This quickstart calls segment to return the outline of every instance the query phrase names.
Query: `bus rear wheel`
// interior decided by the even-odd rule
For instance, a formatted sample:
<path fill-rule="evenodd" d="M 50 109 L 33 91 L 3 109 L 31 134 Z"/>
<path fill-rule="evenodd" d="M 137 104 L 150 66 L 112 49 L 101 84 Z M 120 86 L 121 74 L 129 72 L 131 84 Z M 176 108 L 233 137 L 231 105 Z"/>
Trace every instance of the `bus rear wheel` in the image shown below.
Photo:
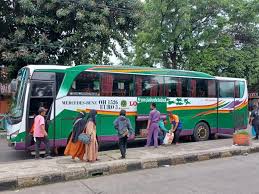
<path fill-rule="evenodd" d="M 210 132 L 209 127 L 205 122 L 201 122 L 197 124 L 194 129 L 193 135 L 194 141 L 205 141 L 209 139 Z"/>

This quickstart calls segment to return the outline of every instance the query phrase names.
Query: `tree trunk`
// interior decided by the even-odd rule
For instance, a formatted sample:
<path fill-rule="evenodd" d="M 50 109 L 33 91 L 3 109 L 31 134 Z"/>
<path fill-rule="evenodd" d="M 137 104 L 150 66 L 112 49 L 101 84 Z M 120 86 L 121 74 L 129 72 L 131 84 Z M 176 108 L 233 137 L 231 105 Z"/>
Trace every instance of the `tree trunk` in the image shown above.
<path fill-rule="evenodd" d="M 176 55 L 176 51 L 175 50 L 171 52 L 169 52 L 169 55 L 171 63 L 171 68 L 173 69 L 177 69 L 177 62 Z"/>

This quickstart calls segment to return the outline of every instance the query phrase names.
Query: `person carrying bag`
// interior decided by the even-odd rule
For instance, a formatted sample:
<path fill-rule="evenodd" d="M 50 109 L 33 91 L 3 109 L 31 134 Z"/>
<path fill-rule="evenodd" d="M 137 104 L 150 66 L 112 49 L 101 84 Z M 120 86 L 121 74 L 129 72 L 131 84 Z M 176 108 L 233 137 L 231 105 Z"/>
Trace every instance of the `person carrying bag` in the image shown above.
<path fill-rule="evenodd" d="M 126 158 L 127 140 L 129 136 L 134 134 L 132 126 L 130 121 L 126 116 L 126 112 L 125 110 L 121 110 L 120 112 L 120 116 L 114 121 L 114 127 L 117 131 L 118 132 L 119 142 L 118 141 L 120 151 L 121 153 L 121 159 L 125 159 Z"/>

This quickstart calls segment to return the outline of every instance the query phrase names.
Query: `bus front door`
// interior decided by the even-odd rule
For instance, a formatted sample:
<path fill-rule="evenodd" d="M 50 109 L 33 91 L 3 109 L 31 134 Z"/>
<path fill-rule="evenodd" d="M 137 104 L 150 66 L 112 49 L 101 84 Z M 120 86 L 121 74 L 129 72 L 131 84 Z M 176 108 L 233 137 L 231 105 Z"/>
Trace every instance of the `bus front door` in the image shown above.
<path fill-rule="evenodd" d="M 222 80 L 218 81 L 218 108 L 217 112 L 218 128 L 218 133 L 223 134 L 232 134 L 235 130 L 234 117 L 235 119 L 235 106 L 234 89 L 234 85 L 235 87 L 234 81 L 231 81 Z"/>

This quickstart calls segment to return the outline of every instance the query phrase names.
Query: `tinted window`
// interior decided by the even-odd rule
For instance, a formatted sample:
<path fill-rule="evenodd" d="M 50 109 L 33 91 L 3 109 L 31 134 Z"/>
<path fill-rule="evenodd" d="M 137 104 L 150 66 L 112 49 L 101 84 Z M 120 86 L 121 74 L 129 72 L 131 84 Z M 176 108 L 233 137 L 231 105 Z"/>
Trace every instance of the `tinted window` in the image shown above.
<path fill-rule="evenodd" d="M 90 72 L 83 72 L 79 74 L 73 83 L 70 90 L 69 95 L 75 95 L 96 96 L 100 95 L 100 80 L 99 82 L 100 77 L 98 73 Z"/>
<path fill-rule="evenodd" d="M 242 98 L 244 96 L 245 86 L 245 82 L 243 81 L 236 81 L 235 84 L 235 98 Z"/>
<path fill-rule="evenodd" d="M 133 75 L 121 74 L 113 74 L 113 78 L 112 89 L 113 87 L 112 95 L 115 96 L 133 96 L 134 94 L 134 86 Z"/>
<path fill-rule="evenodd" d="M 223 97 L 221 98 L 228 97 L 234 97 L 234 82 L 230 81 L 219 81 L 219 97 Z"/>
<path fill-rule="evenodd" d="M 214 80 L 208 80 L 208 97 L 215 98 L 216 96 L 216 81 Z"/>
<path fill-rule="evenodd" d="M 64 77 L 64 73 L 56 73 L 56 93 L 58 93 L 60 87 L 63 81 Z"/>
<path fill-rule="evenodd" d="M 169 97 L 180 97 L 179 90 L 178 91 L 179 86 L 180 82 L 179 84 L 179 79 L 177 78 L 169 77 L 165 77 L 165 95 Z"/>
<path fill-rule="evenodd" d="M 208 97 L 208 80 L 198 79 L 196 81 L 197 85 L 196 83 L 196 91 L 197 97 Z"/>
<path fill-rule="evenodd" d="M 136 95 L 139 96 L 163 96 L 164 94 L 164 88 L 163 83 L 164 85 L 163 77 L 159 76 L 136 76 L 136 85 L 135 83 L 136 91 Z"/>
<path fill-rule="evenodd" d="M 37 81 L 35 82 L 36 81 L 32 82 L 31 92 L 31 96 L 34 97 L 49 97 L 53 96 L 53 83 L 47 82 L 39 82 Z"/>
<path fill-rule="evenodd" d="M 181 78 L 182 92 L 182 97 L 191 97 L 192 95 L 191 90 L 192 92 L 191 87 L 191 79 L 183 78 Z"/>
<path fill-rule="evenodd" d="M 44 80 L 48 81 L 53 80 L 54 82 L 55 78 L 55 73 L 53 72 L 34 72 L 32 78 L 32 79 L 39 80 Z"/>

